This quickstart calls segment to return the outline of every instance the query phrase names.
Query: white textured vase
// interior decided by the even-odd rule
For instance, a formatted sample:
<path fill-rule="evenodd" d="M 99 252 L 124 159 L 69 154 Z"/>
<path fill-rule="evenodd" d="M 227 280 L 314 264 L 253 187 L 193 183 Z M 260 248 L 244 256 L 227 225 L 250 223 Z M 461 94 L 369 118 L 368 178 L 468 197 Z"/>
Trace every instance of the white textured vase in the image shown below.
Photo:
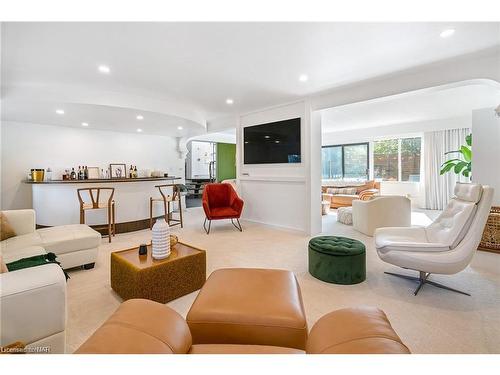
<path fill-rule="evenodd" d="M 169 226 L 164 219 L 157 219 L 152 229 L 152 255 L 154 259 L 164 259 L 170 255 L 170 230 Z"/>

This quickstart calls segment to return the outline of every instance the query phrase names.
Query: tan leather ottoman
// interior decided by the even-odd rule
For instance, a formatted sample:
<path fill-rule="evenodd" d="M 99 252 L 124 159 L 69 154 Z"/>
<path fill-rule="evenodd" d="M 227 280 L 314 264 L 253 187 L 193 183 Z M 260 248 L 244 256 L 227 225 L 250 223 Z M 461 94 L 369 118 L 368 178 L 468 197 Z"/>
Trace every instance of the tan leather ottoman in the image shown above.
<path fill-rule="evenodd" d="M 292 272 L 281 270 L 239 268 L 235 269 L 221 269 L 213 272 L 208 279 L 198 295 L 187 316 L 187 322 L 190 328 L 194 344 L 235 344 L 279 346 L 304 350 L 308 334 L 307 326 L 300 289 L 296 279 Z"/>

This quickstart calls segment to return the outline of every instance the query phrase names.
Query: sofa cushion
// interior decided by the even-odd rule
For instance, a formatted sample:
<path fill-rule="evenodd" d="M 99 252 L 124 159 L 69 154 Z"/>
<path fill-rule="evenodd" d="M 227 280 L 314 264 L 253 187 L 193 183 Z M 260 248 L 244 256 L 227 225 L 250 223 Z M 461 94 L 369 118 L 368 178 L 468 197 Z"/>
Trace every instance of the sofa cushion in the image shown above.
<path fill-rule="evenodd" d="M 392 327 L 384 312 L 378 308 L 372 307 L 365 306 L 354 308 L 346 308 L 329 313 L 318 320 L 311 330 L 306 350 L 310 354 L 410 354 L 409 349 L 403 343 Z"/>
<path fill-rule="evenodd" d="M 36 232 L 32 232 L 30 233 L 21 235 L 9 238 L 1 242 L 0 246 L 4 253 L 9 253 L 19 249 L 21 249 L 32 246 L 41 246 L 42 242 L 40 235 Z"/>
<path fill-rule="evenodd" d="M 0 253 L 0 274 L 3 273 L 9 272 L 8 271 L 8 270 L 5 263 L 3 259 L 3 257 Z"/>
<path fill-rule="evenodd" d="M 2 248 L 3 255 L 3 259 L 5 263 L 10 263 L 18 260 L 24 258 L 40 255 L 46 254 L 47 253 L 43 247 L 39 246 L 28 246 L 24 247 L 17 248 L 11 247 Z"/>
<path fill-rule="evenodd" d="M 339 194 L 351 195 L 355 195 L 357 191 L 357 188 L 355 187 L 343 187 L 341 188 L 327 188 L 327 193 L 330 194 L 336 195 Z"/>
<path fill-rule="evenodd" d="M 144 299 L 132 299 L 122 303 L 116 311 L 75 353 L 80 354 L 186 354 L 191 346 L 191 335 L 184 319 L 174 310 L 160 303 Z"/>
<path fill-rule="evenodd" d="M 7 239 L 15 236 L 16 234 L 14 230 L 7 219 L 7 218 L 1 211 L 0 213 L 0 240 L 3 241 Z"/>
<path fill-rule="evenodd" d="M 307 337 L 307 325 L 299 286 L 293 273 L 289 271 L 265 269 L 236 268 L 234 269 L 220 269 L 212 273 L 201 290 L 187 315 L 187 321 L 191 330 L 194 344 L 237 344 L 278 346 L 304 349 Z"/>
<path fill-rule="evenodd" d="M 37 230 L 37 232 L 41 238 L 42 245 L 46 250 L 48 252 L 52 252 L 58 254 L 68 253 L 81 250 L 95 248 L 99 246 L 101 240 L 101 236 L 99 233 L 88 226 L 83 224 L 76 224 L 72 225 L 67 225 L 51 227 Z"/>

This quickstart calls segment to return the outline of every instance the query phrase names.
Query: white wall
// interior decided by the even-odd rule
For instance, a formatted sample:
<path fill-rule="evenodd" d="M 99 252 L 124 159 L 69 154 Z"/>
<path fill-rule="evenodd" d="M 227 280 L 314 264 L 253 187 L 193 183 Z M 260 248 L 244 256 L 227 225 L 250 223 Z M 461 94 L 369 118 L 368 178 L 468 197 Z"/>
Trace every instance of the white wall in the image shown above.
<path fill-rule="evenodd" d="M 403 136 L 412 134 L 449 129 L 466 128 L 470 128 L 472 119 L 471 116 L 467 116 L 425 121 L 396 124 L 362 129 L 356 129 L 349 131 L 344 131 L 324 133 L 322 137 L 322 145 L 330 145 L 352 143 L 372 141 L 378 138 Z"/>
<path fill-rule="evenodd" d="M 308 218 L 309 206 L 308 202 L 309 196 L 307 191 L 308 167 L 310 160 L 306 136 L 309 125 L 309 118 L 306 114 L 306 106 L 305 102 L 299 102 L 256 112 L 242 116 L 237 131 L 237 174 L 240 181 L 241 194 L 245 202 L 243 214 L 244 219 L 301 231 L 308 232 L 310 223 Z M 273 164 L 247 165 L 243 164 L 243 128 L 249 126 L 288 119 L 301 117 L 301 163 L 293 164 Z"/>
<path fill-rule="evenodd" d="M 50 168 L 54 171 L 53 179 L 60 179 L 65 168 L 78 167 L 78 165 L 96 166 L 106 169 L 109 163 L 121 163 L 137 165 L 138 171 L 151 170 L 161 170 L 167 173 L 184 178 L 184 160 L 179 158 L 179 154 L 176 150 L 176 141 L 173 137 L 156 136 L 71 128 L 45 125 L 10 122 L 3 122 L 1 126 L 1 209 L 32 208 L 31 186 L 20 182 L 26 179 L 28 173 L 31 168 Z"/>
<path fill-rule="evenodd" d="M 473 145 L 472 174 L 473 181 L 492 186 L 495 190 L 493 205 L 500 206 L 500 135 L 500 118 L 495 114 L 494 108 L 487 108 L 473 111 L 472 120 Z"/>

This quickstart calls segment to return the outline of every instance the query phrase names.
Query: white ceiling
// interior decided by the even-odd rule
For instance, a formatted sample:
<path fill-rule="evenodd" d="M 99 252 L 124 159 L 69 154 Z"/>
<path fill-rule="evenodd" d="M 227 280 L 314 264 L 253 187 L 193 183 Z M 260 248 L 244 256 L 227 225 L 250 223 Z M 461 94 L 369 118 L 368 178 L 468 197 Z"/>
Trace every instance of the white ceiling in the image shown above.
<path fill-rule="evenodd" d="M 179 118 L 193 122 L 191 130 L 200 134 L 204 132 L 207 120 L 249 111 L 293 100 L 334 87 L 495 46 L 500 44 L 500 23 L 2 23 L 2 119 L 56 124 L 66 126 L 79 126 L 80 122 L 95 117 L 94 127 L 127 131 L 136 127 L 116 114 L 123 109 L 123 117 L 142 109 L 166 116 L 150 124 L 151 134 L 171 134 Z M 71 108 L 75 116 L 53 117 L 54 106 Z M 456 29 L 456 34 L 447 39 L 440 38 L 439 33 L 450 26 Z M 107 64 L 112 70 L 108 76 L 97 72 L 98 64 Z M 308 74 L 308 82 L 298 81 L 299 74 Z M 224 102 L 229 97 L 235 100 L 231 107 Z"/>
<path fill-rule="evenodd" d="M 418 92 L 393 96 L 370 101 L 362 102 L 321 110 L 322 128 L 323 133 L 348 130 L 427 121 L 451 118 L 466 117 L 470 118 L 474 109 L 496 107 L 500 102 L 500 86 L 475 84 L 446 89 Z"/>

